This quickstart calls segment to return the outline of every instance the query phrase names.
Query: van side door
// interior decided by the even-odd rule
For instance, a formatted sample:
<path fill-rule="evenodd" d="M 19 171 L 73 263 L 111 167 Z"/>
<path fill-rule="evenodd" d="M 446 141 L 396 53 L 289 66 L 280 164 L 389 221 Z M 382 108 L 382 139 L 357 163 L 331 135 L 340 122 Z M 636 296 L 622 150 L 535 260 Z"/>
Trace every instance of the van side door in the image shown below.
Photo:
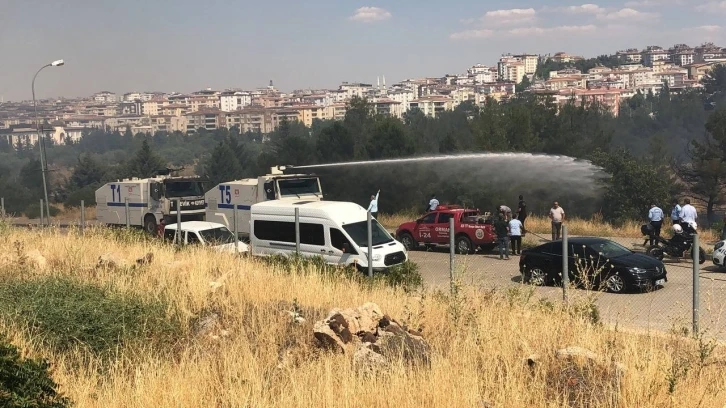
<path fill-rule="evenodd" d="M 332 264 L 347 265 L 353 262 L 359 255 L 359 253 L 350 241 L 340 229 L 330 226 L 332 227 L 327 228 L 328 236 L 330 245 L 329 246 L 333 250 L 326 257 L 326 261 Z"/>

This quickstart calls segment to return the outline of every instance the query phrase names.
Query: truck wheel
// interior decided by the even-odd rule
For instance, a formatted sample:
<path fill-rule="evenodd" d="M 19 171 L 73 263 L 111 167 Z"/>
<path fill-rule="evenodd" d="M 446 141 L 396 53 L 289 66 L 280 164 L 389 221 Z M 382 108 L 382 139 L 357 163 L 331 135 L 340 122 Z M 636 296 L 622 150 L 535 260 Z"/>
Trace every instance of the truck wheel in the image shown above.
<path fill-rule="evenodd" d="M 414 250 L 418 247 L 418 243 L 414 240 L 411 234 L 404 232 L 399 235 L 399 240 L 406 249 L 406 250 L 410 251 Z"/>
<path fill-rule="evenodd" d="M 144 221 L 144 231 L 153 236 L 157 235 L 157 225 L 155 217 L 150 214 L 145 216 Z"/>
<path fill-rule="evenodd" d="M 473 252 L 473 248 L 471 240 L 467 236 L 463 235 L 456 238 L 455 244 L 456 248 L 456 252 L 460 254 L 470 254 Z"/>

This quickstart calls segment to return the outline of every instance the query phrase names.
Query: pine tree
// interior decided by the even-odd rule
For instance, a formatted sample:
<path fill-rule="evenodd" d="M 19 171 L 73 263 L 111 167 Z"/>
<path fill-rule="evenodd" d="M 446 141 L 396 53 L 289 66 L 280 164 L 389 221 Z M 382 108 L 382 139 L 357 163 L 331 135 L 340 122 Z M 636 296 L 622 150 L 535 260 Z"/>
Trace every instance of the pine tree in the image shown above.
<path fill-rule="evenodd" d="M 205 176 L 209 179 L 210 185 L 216 185 L 220 183 L 238 179 L 242 177 L 242 168 L 234 152 L 227 143 L 220 142 L 215 148 L 211 155 L 208 159 L 204 167 L 205 171 Z"/>
<path fill-rule="evenodd" d="M 151 177 L 157 173 L 157 172 L 166 168 L 166 164 L 163 159 L 152 151 L 147 140 L 144 140 L 140 149 L 136 153 L 136 154 L 129 162 L 126 169 L 129 176 L 142 178 Z"/>

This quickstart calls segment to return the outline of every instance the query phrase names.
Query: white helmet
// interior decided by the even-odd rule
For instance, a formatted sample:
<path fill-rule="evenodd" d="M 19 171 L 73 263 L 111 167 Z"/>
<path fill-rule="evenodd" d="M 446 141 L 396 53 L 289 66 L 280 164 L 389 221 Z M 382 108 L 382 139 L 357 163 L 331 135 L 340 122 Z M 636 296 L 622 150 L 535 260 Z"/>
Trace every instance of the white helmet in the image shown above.
<path fill-rule="evenodd" d="M 676 234 L 681 234 L 683 232 L 683 228 L 680 225 L 676 224 L 674 226 L 673 224 L 673 229 Z"/>

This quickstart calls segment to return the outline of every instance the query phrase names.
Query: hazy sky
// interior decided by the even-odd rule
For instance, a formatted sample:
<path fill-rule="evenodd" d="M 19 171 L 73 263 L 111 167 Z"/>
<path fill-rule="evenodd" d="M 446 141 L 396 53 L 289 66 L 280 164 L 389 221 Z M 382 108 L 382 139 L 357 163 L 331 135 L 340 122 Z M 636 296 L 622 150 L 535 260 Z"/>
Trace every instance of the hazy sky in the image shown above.
<path fill-rule="evenodd" d="M 36 82 L 38 97 L 89 95 L 102 89 L 115 92 L 142 91 L 190 92 L 208 87 L 219 89 L 230 87 L 252 88 L 266 85 L 271 78 L 279 89 L 286 91 L 302 88 L 336 88 L 341 81 L 375 83 L 377 75 L 385 75 L 388 83 L 412 77 L 461 73 L 474 63 L 495 64 L 501 53 L 551 53 L 562 51 L 589 56 L 653 44 L 665 46 L 683 42 L 693 46 L 705 41 L 722 41 L 726 47 L 726 0 L 603 0 L 594 4 L 576 1 L 532 0 L 526 1 L 442 0 L 287 0 L 0 0 L 0 95 L 6 100 L 31 99 L 30 82 L 37 68 L 60 57 L 66 60 L 65 67 L 45 69 Z"/>

